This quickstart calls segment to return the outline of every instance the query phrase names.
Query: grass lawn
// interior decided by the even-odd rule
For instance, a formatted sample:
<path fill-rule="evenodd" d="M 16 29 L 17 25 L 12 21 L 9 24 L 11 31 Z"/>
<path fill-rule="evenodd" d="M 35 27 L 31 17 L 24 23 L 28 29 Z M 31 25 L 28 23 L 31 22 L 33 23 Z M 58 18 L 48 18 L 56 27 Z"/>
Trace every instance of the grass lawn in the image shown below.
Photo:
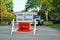
<path fill-rule="evenodd" d="M 8 22 L 2 22 L 0 25 L 1 26 L 8 25 Z"/>
<path fill-rule="evenodd" d="M 45 20 L 44 25 L 47 26 L 54 28 L 60 28 L 60 24 L 54 24 L 50 21 L 46 21 Z"/>
<path fill-rule="evenodd" d="M 48 26 L 54 28 L 60 28 L 60 24 L 54 24 L 50 21 L 44 21 L 44 26 Z M 2 22 L 0 25 L 1 26 L 8 25 L 8 22 Z"/>

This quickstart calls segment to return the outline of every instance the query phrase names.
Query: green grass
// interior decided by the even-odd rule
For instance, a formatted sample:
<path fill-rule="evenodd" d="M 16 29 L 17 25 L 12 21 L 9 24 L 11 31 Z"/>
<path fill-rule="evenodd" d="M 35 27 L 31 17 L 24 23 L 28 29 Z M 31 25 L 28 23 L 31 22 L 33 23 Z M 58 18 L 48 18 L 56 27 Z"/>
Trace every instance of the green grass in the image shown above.
<path fill-rule="evenodd" d="M 1 26 L 9 25 L 8 24 L 8 22 L 2 22 L 0 25 Z"/>
<path fill-rule="evenodd" d="M 45 20 L 44 25 L 47 26 L 54 28 L 60 28 L 60 24 L 54 24 L 50 21 L 46 21 Z"/>
<path fill-rule="evenodd" d="M 60 28 L 60 24 L 54 24 L 50 21 L 44 21 L 44 26 L 48 26 L 54 28 Z M 9 25 L 8 24 L 8 22 L 2 22 L 0 25 L 1 26 Z"/>

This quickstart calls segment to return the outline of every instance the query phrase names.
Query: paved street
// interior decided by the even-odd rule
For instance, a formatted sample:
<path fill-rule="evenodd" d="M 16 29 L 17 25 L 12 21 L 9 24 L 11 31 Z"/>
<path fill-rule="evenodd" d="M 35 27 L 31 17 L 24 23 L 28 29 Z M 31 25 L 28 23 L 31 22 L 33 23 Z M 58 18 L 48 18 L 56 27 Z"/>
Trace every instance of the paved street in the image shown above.
<path fill-rule="evenodd" d="M 17 33 L 19 32 L 14 32 L 14 34 L 12 36 L 10 33 L 11 26 L 0 26 L 0 40 L 60 40 L 60 31 L 59 31 L 55 29 L 53 29 L 49 27 L 41 26 L 37 26 L 38 31 L 35 36 L 34 34 L 33 36 L 33 32 L 29 32 L 28 34 L 28 32 L 24 33 L 23 32 Z"/>

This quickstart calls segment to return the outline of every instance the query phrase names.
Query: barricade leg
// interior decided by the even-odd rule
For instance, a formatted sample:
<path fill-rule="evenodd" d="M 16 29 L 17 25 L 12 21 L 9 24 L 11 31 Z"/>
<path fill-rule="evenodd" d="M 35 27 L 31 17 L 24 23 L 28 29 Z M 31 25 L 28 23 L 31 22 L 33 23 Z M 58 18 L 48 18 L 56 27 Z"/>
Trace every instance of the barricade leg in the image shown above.
<path fill-rule="evenodd" d="M 33 33 L 33 35 L 35 35 L 36 29 L 36 19 L 33 21 L 35 21 Z"/>
<path fill-rule="evenodd" d="M 12 24 L 11 35 L 13 34 L 14 30 L 14 20 L 13 18 Z"/>

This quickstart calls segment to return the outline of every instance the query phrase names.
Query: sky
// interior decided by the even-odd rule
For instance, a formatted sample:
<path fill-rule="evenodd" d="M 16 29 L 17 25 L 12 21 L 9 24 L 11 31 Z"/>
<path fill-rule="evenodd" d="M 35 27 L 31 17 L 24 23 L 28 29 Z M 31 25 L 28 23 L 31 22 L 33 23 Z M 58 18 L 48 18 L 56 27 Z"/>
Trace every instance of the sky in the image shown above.
<path fill-rule="evenodd" d="M 14 12 L 21 11 L 25 9 L 25 5 L 27 0 L 13 0 L 13 8 Z"/>

